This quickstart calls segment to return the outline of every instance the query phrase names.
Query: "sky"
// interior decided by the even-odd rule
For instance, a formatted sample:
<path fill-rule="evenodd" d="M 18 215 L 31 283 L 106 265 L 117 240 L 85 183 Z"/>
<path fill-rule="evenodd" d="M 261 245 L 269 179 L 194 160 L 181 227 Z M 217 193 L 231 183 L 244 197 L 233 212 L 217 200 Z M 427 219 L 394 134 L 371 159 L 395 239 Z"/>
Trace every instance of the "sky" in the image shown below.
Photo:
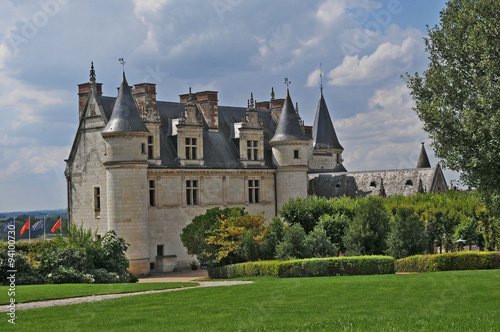
<path fill-rule="evenodd" d="M 129 84 L 157 83 L 157 100 L 176 101 L 192 87 L 193 91 L 219 90 L 219 105 L 246 107 L 251 92 L 257 101 L 269 100 L 272 86 L 278 99 L 286 95 L 285 77 L 291 81 L 290 94 L 306 125 L 312 125 L 320 93 L 320 71 L 322 75 L 323 92 L 340 142 L 344 148 L 344 164 L 348 171 L 407 168 L 416 167 L 421 142 L 425 142 L 432 165 L 437 164 L 429 139 L 413 109 L 414 103 L 400 75 L 424 71 L 428 62 L 423 37 L 427 35 L 426 25 L 433 26 L 439 23 L 439 12 L 446 5 L 444 0 L 123 0 L 32 0 L 0 0 L 0 212 L 67 208 L 67 193 L 64 169 L 78 125 L 78 84 L 89 81 L 90 62 L 94 62 L 97 81 L 103 84 L 103 95 L 116 96 L 123 68 L 118 59 L 125 58 L 125 70 Z M 458 175 L 445 170 L 448 182 Z"/>

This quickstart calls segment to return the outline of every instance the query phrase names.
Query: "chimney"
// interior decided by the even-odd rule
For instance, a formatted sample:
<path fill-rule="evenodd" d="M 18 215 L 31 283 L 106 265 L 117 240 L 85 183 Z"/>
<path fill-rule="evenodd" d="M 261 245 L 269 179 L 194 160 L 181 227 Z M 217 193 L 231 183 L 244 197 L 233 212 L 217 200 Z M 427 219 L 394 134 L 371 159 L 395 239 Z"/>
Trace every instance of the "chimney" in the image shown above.
<path fill-rule="evenodd" d="M 256 109 L 266 110 L 270 109 L 270 102 L 268 101 L 262 101 L 260 102 L 256 102 Z"/>
<path fill-rule="evenodd" d="M 97 96 L 101 96 L 102 94 L 102 83 L 94 83 L 89 82 L 81 84 L 78 85 L 79 107 L 79 118 L 81 119 L 83 115 L 83 112 L 87 104 L 90 93 L 91 87 L 94 84 L 96 88 Z"/>
<path fill-rule="evenodd" d="M 196 103 L 199 107 L 209 128 L 209 131 L 218 131 L 218 91 L 203 91 L 195 93 L 195 99 Z M 180 103 L 187 103 L 190 94 L 184 94 L 180 96 Z"/>
<path fill-rule="evenodd" d="M 273 118 L 275 119 L 276 123 L 278 122 L 280 117 L 281 111 L 283 107 L 285 100 L 286 99 L 272 99 L 270 103 L 271 105 L 271 113 Z"/>
<path fill-rule="evenodd" d="M 149 112 L 156 113 L 156 84 L 148 83 L 142 83 L 140 84 L 135 84 L 132 90 L 132 94 L 142 115 L 145 110 Z"/>

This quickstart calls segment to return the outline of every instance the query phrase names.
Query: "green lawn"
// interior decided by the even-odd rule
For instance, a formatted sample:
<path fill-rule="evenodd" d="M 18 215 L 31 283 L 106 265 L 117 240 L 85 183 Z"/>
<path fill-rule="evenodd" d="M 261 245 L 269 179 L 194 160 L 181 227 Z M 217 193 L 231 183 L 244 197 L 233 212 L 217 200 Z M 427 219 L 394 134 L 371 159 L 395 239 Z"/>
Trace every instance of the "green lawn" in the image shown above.
<path fill-rule="evenodd" d="M 397 275 L 279 279 L 271 278 L 255 278 L 255 284 L 246 285 L 191 289 L 178 292 L 136 296 L 99 302 L 23 311 L 17 311 L 16 327 L 8 326 L 6 315 L 0 324 L 3 330 L 44 331 L 264 331 L 484 331 L 500 331 L 500 270 L 484 270 L 480 271 L 458 271 Z"/>
<path fill-rule="evenodd" d="M 197 283 L 120 283 L 118 284 L 71 284 L 49 285 L 31 285 L 17 286 L 15 292 L 16 303 L 23 303 L 35 301 L 57 299 L 95 295 L 110 294 L 145 291 L 150 290 L 166 289 L 184 287 L 190 287 L 198 285 Z M 9 286 L 0 286 L 0 305 L 10 303 L 10 297 L 8 294 Z"/>

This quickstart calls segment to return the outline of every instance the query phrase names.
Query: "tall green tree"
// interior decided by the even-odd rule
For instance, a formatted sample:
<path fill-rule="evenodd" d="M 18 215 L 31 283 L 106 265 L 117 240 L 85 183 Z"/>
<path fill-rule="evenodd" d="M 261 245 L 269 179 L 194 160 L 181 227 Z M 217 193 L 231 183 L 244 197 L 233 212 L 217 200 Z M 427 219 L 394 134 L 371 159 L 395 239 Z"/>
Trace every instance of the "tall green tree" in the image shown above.
<path fill-rule="evenodd" d="M 444 167 L 461 172 L 461 180 L 467 185 L 478 188 L 487 197 L 500 192 L 500 15 L 498 0 L 449 0 L 440 14 L 440 24 L 428 29 L 428 37 L 425 38 L 426 50 L 429 54 L 428 68 L 422 74 L 406 75 L 405 80 L 416 103 L 415 110 L 433 141 L 433 146 L 436 156 L 442 159 Z"/>

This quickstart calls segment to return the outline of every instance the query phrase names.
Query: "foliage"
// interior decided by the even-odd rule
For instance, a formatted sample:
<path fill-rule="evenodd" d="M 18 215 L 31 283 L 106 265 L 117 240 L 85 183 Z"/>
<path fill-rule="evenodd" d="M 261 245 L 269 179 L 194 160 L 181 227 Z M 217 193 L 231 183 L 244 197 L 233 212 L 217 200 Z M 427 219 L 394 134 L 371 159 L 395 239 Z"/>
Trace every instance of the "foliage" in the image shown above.
<path fill-rule="evenodd" d="M 116 282 L 137 282 L 137 277 L 128 271 L 129 262 L 125 255 L 128 246 L 122 238 L 117 238 L 115 231 L 109 231 L 100 239 L 96 239 L 95 232 L 83 229 L 82 226 L 70 225 L 64 229 L 68 237 L 64 238 L 59 236 L 55 239 L 49 240 L 40 240 L 29 242 L 16 242 L 16 268 L 20 276 L 18 284 L 52 283 L 105 282 L 110 282 L 111 278 Z M 0 265 L 7 264 L 3 258 L 7 255 L 7 246 L 3 245 L 0 248 Z M 1 271 L 6 271 L 2 268 L 0 272 L 0 281 L 5 282 L 5 277 Z"/>
<path fill-rule="evenodd" d="M 394 273 L 394 258 L 385 256 L 363 256 L 359 257 L 350 257 L 318 258 L 298 260 L 250 262 L 224 266 L 222 267 L 213 267 L 209 268 L 209 276 L 214 279 L 220 279 L 263 276 L 270 276 L 283 278 L 306 277 L 335 276 L 360 275 L 387 274 Z"/>
<path fill-rule="evenodd" d="M 433 145 L 436 156 L 442 159 L 444 166 L 452 170 L 461 172 L 461 179 L 468 185 L 490 194 L 500 192 L 500 84 L 498 80 L 500 69 L 500 40 L 498 36 L 498 27 L 500 23 L 499 11 L 492 9 L 498 7 L 498 0 L 449 0 L 441 15 L 440 25 L 427 30 L 429 36 L 425 38 L 426 50 L 429 54 L 429 66 L 422 76 L 417 73 L 413 76 L 407 74 L 406 82 L 416 103 L 415 110 L 433 141 Z"/>
<path fill-rule="evenodd" d="M 276 248 L 276 258 L 282 260 L 294 259 L 298 259 L 310 257 L 311 254 L 307 245 L 306 240 L 306 234 L 303 228 L 300 224 L 293 224 L 292 226 L 285 228 L 283 238 L 278 244 Z"/>
<path fill-rule="evenodd" d="M 264 236 L 264 243 L 261 250 L 263 259 L 273 259 L 276 255 L 276 248 L 278 244 L 282 241 L 284 234 L 285 225 L 279 217 L 274 217 L 268 227 L 267 231 Z"/>
<path fill-rule="evenodd" d="M 16 285 L 39 284 L 43 283 L 44 279 L 37 270 L 30 262 L 30 261 L 25 255 L 20 252 L 16 252 L 10 256 L 7 247 L 0 249 L 0 283 L 6 284 L 10 283 L 7 277 L 11 276 L 7 271 L 12 269 L 9 264 L 8 258 L 13 258 L 15 263 L 16 276 L 15 283 Z"/>
<path fill-rule="evenodd" d="M 353 217 L 356 201 L 346 197 L 329 199 L 322 197 L 308 197 L 302 199 L 298 198 L 292 199 L 283 205 L 280 214 L 284 221 L 291 225 L 296 224 L 301 224 L 307 235 L 315 226 L 319 221 L 320 217 L 325 214 L 332 215 L 339 214 Z"/>
<path fill-rule="evenodd" d="M 387 253 L 395 258 L 400 258 L 423 253 L 427 246 L 427 242 L 424 225 L 412 208 L 405 207 L 401 207 L 391 219 L 390 224 L 390 232 L 387 239 L 388 248 Z"/>
<path fill-rule="evenodd" d="M 230 214 L 218 216 L 216 227 L 208 231 L 207 243 L 215 248 L 215 251 L 207 252 L 205 254 L 209 261 L 222 265 L 240 262 L 250 259 L 256 259 L 258 256 L 258 249 L 262 244 L 266 229 L 263 214 L 255 215 L 244 212 L 243 208 L 232 209 Z M 245 235 L 245 247 L 242 246 L 242 240 Z"/>
<path fill-rule="evenodd" d="M 208 232 L 215 228 L 217 224 L 217 218 L 223 215 L 227 215 L 231 212 L 229 208 L 222 210 L 218 207 L 209 209 L 203 214 L 196 216 L 191 223 L 184 227 L 180 236 L 184 246 L 187 250 L 188 254 L 197 256 L 198 260 L 201 262 L 207 262 L 208 258 L 204 254 L 214 251 L 215 246 L 207 243 Z"/>
<path fill-rule="evenodd" d="M 386 239 L 388 228 L 389 218 L 382 204 L 382 199 L 371 195 L 369 198 L 360 201 L 358 205 L 353 219 L 343 238 L 343 242 L 349 255 L 372 255 L 383 254 L 386 249 Z"/>
<path fill-rule="evenodd" d="M 345 234 L 348 227 L 352 220 L 348 215 L 338 213 L 334 216 L 326 214 L 320 217 L 318 225 L 320 225 L 324 228 L 329 239 L 332 244 L 337 248 L 339 252 L 345 252 L 346 249 L 342 240 Z"/>
<path fill-rule="evenodd" d="M 305 240 L 305 244 L 308 250 L 310 257 L 316 258 L 329 257 L 336 256 L 336 249 L 332 244 L 323 225 L 321 224 L 316 225 L 314 229 L 307 235 Z"/>
<path fill-rule="evenodd" d="M 395 266 L 397 272 L 433 272 L 440 271 L 463 270 L 492 269 L 500 269 L 500 252 L 474 252 L 466 251 L 464 252 L 451 253 L 435 255 L 420 255 L 403 258 L 396 261 Z"/>

